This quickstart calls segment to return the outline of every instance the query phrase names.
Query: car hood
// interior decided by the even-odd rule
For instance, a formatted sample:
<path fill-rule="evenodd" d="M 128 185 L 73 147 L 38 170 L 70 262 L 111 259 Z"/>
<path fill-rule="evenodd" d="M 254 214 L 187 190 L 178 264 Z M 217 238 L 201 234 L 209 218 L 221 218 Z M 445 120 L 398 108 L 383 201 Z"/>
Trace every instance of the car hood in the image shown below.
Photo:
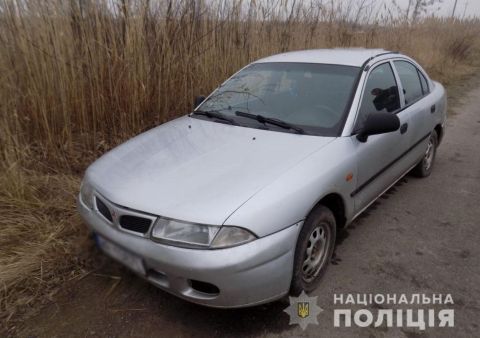
<path fill-rule="evenodd" d="M 146 132 L 113 149 L 100 158 L 87 169 L 86 177 L 100 194 L 112 202 L 125 207 L 157 215 L 193 222 L 221 225 L 237 209 L 257 192 L 314 152 L 331 142 L 334 138 L 295 134 L 235 126 L 184 116 Z"/>

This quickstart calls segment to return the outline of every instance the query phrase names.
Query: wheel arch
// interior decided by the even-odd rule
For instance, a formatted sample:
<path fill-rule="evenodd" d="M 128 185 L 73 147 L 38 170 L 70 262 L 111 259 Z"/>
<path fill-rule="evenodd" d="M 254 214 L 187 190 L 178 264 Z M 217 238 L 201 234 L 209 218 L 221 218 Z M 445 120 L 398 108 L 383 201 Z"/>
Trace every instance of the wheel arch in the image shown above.
<path fill-rule="evenodd" d="M 434 129 L 437 134 L 437 139 L 439 145 L 442 140 L 443 136 L 444 133 L 443 128 L 441 124 L 437 124 L 434 128 Z"/>
<path fill-rule="evenodd" d="M 330 209 L 335 217 L 337 228 L 344 228 L 347 222 L 346 215 L 346 204 L 344 199 L 341 194 L 335 192 L 329 193 L 321 198 L 309 212 L 309 215 L 317 206 L 322 205 Z"/>

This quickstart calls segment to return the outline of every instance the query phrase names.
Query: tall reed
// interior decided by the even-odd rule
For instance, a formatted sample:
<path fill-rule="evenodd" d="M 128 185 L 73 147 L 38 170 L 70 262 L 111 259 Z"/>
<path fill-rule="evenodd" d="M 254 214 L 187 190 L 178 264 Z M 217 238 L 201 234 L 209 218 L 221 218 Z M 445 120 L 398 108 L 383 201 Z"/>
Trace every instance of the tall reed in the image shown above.
<path fill-rule="evenodd" d="M 208 93 L 226 77 L 250 61 L 271 54 L 295 49 L 345 47 L 380 47 L 404 52 L 417 58 L 436 79 L 447 82 L 466 70 L 471 61 L 474 42 L 479 32 L 477 21 L 456 21 L 434 18 L 412 22 L 366 5 L 364 1 L 313 1 L 306 3 L 284 0 L 250 1 L 196 1 L 102 0 L 96 1 L 78 0 L 64 1 L 0 0 L 0 114 L 2 133 L 1 161 L 5 163 L 20 158 L 26 149 L 51 166 L 65 170 L 81 168 L 84 153 L 102 151 L 123 139 L 188 111 L 196 94 Z"/>

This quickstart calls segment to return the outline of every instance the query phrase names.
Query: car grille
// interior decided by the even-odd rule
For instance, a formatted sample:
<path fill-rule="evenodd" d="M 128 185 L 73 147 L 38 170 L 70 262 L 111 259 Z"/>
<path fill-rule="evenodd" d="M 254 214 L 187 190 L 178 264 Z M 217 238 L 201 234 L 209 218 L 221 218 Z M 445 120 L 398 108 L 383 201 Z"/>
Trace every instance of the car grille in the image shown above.
<path fill-rule="evenodd" d="M 111 213 L 109 209 L 99 198 L 95 198 L 97 208 L 100 214 L 105 217 L 105 218 L 111 222 L 113 222 L 113 219 Z"/>
<path fill-rule="evenodd" d="M 124 215 L 120 217 L 119 223 L 121 227 L 127 230 L 144 234 L 148 232 L 149 229 L 152 222 L 150 219 L 145 218 L 136 216 L 128 215 Z"/>

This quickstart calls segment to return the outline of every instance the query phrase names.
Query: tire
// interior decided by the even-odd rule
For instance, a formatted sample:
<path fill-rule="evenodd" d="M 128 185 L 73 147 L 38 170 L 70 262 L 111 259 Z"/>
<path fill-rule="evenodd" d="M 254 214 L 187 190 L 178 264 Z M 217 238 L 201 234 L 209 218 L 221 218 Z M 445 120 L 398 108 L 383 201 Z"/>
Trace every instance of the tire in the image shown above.
<path fill-rule="evenodd" d="M 432 131 L 430 135 L 428 146 L 422 159 L 412 171 L 415 176 L 422 178 L 427 177 L 431 174 L 433 167 L 437 149 L 438 143 L 438 137 L 436 131 Z"/>
<path fill-rule="evenodd" d="M 309 292 L 313 291 L 318 285 L 328 266 L 332 257 L 334 249 L 336 236 L 336 223 L 335 218 L 331 210 L 323 205 L 320 205 L 314 208 L 307 218 L 300 232 L 296 245 L 292 280 L 290 290 L 291 295 L 298 296 L 302 291 Z M 307 263 L 307 257 L 309 258 Z"/>

